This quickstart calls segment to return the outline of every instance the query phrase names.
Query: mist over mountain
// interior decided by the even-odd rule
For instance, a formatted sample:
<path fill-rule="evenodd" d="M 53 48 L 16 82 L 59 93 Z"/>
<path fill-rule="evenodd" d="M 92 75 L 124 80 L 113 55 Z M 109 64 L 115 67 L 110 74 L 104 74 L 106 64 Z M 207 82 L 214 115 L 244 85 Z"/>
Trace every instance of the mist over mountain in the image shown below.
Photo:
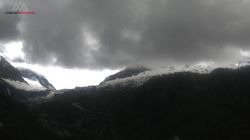
<path fill-rule="evenodd" d="M 18 69 L 23 77 L 26 78 L 30 79 L 30 80 L 39 82 L 42 86 L 46 88 L 54 91 L 56 90 L 52 84 L 50 83 L 49 82 L 45 77 L 39 74 L 38 74 L 35 72 L 29 69 L 25 68 L 18 67 L 17 69 Z"/>
<path fill-rule="evenodd" d="M 137 75 L 140 73 L 150 70 L 149 68 L 143 66 L 137 65 L 138 66 L 128 67 L 115 74 L 111 75 L 104 79 L 105 80 L 101 83 L 112 80 L 125 78 Z"/>

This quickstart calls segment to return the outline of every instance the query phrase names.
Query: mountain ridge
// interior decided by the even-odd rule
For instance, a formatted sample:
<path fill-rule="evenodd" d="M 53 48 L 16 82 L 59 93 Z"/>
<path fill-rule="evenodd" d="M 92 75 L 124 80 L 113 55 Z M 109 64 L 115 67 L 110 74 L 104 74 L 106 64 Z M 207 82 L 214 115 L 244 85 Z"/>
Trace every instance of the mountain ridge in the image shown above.
<path fill-rule="evenodd" d="M 124 69 L 116 73 L 105 78 L 101 83 L 101 84 L 106 82 L 109 81 L 117 79 L 121 79 L 137 75 L 143 72 L 150 70 L 151 69 L 140 65 L 135 65 L 137 66 L 131 66 Z"/>
<path fill-rule="evenodd" d="M 33 81 L 37 81 L 44 87 L 50 90 L 55 91 L 56 91 L 56 90 L 52 84 L 43 76 L 29 69 L 20 67 L 17 67 L 18 71 L 19 70 L 23 77 L 29 79 Z"/>
<path fill-rule="evenodd" d="M 38 92 L 19 91 L 4 82 L 4 78 L 0 78 L 0 110 L 0 139 L 23 139 L 74 140 L 125 140 L 129 139 L 134 140 L 142 139 L 151 140 L 159 139 L 170 140 L 209 140 L 250 139 L 250 114 L 249 110 L 250 102 L 249 86 L 250 80 L 250 66 L 245 66 L 236 68 L 217 68 L 205 73 L 199 73 L 195 71 L 175 71 L 171 73 L 157 74 L 149 77 L 139 86 L 131 86 L 135 83 L 126 84 L 121 86 L 94 86 L 84 87 L 66 90 L 61 90 L 47 96 L 37 96 L 33 94 Z M 41 102 L 35 104 L 26 100 L 12 100 L 20 96 L 24 99 L 33 99 Z M 118 77 L 122 79 L 129 79 L 128 74 L 123 77 Z M 28 92 L 35 97 L 23 96 L 27 95 Z M 137 77 L 132 74 L 131 78 Z"/>
<path fill-rule="evenodd" d="M 5 78 L 7 78 L 13 80 L 22 82 L 27 83 L 23 78 L 20 72 L 7 61 L 4 57 L 0 56 L 0 77 Z"/>

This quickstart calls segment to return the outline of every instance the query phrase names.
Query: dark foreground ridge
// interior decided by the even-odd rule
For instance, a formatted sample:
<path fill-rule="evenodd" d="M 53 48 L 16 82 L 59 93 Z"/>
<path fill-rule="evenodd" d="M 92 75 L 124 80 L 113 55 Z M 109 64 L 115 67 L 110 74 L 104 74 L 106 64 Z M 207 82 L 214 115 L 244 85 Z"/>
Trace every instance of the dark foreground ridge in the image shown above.
<path fill-rule="evenodd" d="M 238 140 L 250 138 L 250 66 L 234 70 L 230 69 L 217 69 L 208 74 L 203 74 L 183 72 L 153 77 L 141 86 L 137 87 L 87 87 L 68 90 L 54 96 L 53 100 L 42 104 L 31 104 L 14 100 L 5 93 L 5 86 L 0 83 L 1 92 L 0 97 L 0 139 L 50 140 L 127 140 L 132 139 L 136 140 L 140 139 L 147 140 Z"/>

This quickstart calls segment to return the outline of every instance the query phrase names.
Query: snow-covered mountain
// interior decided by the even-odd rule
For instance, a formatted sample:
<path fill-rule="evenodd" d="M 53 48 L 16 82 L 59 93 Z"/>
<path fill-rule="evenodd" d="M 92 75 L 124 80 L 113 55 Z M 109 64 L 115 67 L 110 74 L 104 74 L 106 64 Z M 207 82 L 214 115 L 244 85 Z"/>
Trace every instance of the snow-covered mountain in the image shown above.
<path fill-rule="evenodd" d="M 216 65 L 212 63 L 199 63 L 191 65 L 165 67 L 156 69 L 151 69 L 141 66 L 139 66 L 127 68 L 115 74 L 108 77 L 102 82 L 100 84 L 98 87 L 103 87 L 107 86 L 116 87 L 128 87 L 132 86 L 135 87 L 140 86 L 145 82 L 153 77 L 182 72 L 196 73 L 203 74 L 208 74 L 214 70 L 215 69 L 222 68 L 235 69 L 239 69 L 250 65 L 250 59 L 247 58 L 242 60 L 235 64 L 227 65 Z"/>
<path fill-rule="evenodd" d="M 2 94 L 6 94 L 9 96 L 11 96 L 17 99 L 24 99 L 41 97 L 46 96 L 49 94 L 48 89 L 44 87 L 38 86 L 33 85 L 26 81 L 25 80 L 22 75 L 20 71 L 11 65 L 4 57 L 0 56 L 0 85 Z"/>
<path fill-rule="evenodd" d="M 117 73 L 106 78 L 99 86 L 100 87 L 110 86 L 114 87 L 118 86 L 119 87 L 134 86 L 132 87 L 140 86 L 146 81 L 152 78 L 153 77 L 158 76 L 175 73 L 178 72 L 184 72 L 203 73 L 208 73 L 212 71 L 212 70 L 216 68 L 215 66 L 202 64 L 198 64 L 196 65 L 174 66 L 165 67 L 154 69 L 150 69 L 142 66 L 130 67 L 123 70 Z"/>
<path fill-rule="evenodd" d="M 57 91 L 48 90 L 47 88 L 33 86 L 41 84 L 39 80 L 40 76 L 29 71 L 25 77 L 23 73 L 18 72 L 15 74 L 25 81 L 22 81 L 12 75 L 8 75 L 8 70 L 17 71 L 11 65 L 3 61 L 0 71 L 4 69 L 7 73 L 0 77 L 0 139 L 14 139 L 79 140 L 84 139 L 88 140 L 97 139 L 105 140 L 144 139 L 161 139 L 172 140 L 187 139 L 198 140 L 206 138 L 210 140 L 245 139 L 250 139 L 249 133 L 250 119 L 249 107 L 250 105 L 249 86 L 250 80 L 250 66 L 244 66 L 250 63 L 245 61 L 227 68 L 218 68 L 205 64 L 166 67 L 161 69 L 153 70 L 146 70 L 140 67 L 134 68 L 128 68 L 109 77 L 99 86 L 84 87 Z M 20 98 L 29 100 L 13 100 L 13 97 L 20 99 Z M 36 90 L 42 88 L 46 90 Z"/>
<path fill-rule="evenodd" d="M 19 68 L 21 67 L 17 68 L 20 72 L 21 74 L 27 82 L 35 85 L 39 85 L 43 86 L 43 87 L 48 89 L 54 91 L 56 90 L 52 84 L 50 83 L 49 82 L 45 77 L 29 69 L 23 68 Z"/>
<path fill-rule="evenodd" d="M 102 84 L 106 82 L 118 79 L 129 78 L 127 77 L 135 76 L 146 71 L 149 71 L 150 69 L 146 67 L 138 65 L 137 66 L 129 67 L 126 68 L 115 74 L 111 75 L 104 79 L 104 81 L 100 83 Z"/>
<path fill-rule="evenodd" d="M 23 78 L 20 72 L 7 61 L 4 57 L 0 56 L 0 78 L 3 78 L 12 80 L 21 82 L 26 83 L 27 83 Z"/>
<path fill-rule="evenodd" d="M 53 116 L 56 112 L 63 112 L 64 115 L 55 115 L 56 118 L 65 125 L 71 126 L 77 123 L 81 131 L 80 135 L 89 136 L 89 139 L 98 139 L 108 135 L 107 139 L 116 139 L 120 140 L 127 139 L 164 139 L 168 140 L 179 139 L 186 139 L 199 140 L 205 137 L 209 140 L 217 140 L 234 138 L 241 139 L 250 138 L 249 133 L 250 116 L 249 112 L 250 98 L 249 93 L 250 67 L 240 67 L 239 69 L 225 68 L 216 68 L 210 72 L 210 67 L 201 64 L 197 66 L 174 67 L 162 69 L 161 71 L 154 70 L 139 74 L 135 76 L 108 81 L 106 83 L 116 82 L 118 86 L 111 88 L 105 85 L 101 88 L 89 87 L 65 91 L 61 94 L 57 94 L 52 102 L 44 104 L 43 109 Z M 141 86 L 135 87 L 133 82 L 144 78 L 149 77 Z M 80 134 L 71 131 L 74 136 Z M 124 83 L 131 83 L 125 86 Z M 231 128 L 234 128 L 233 133 Z"/>
<path fill-rule="evenodd" d="M 149 68 L 142 66 L 138 65 L 134 67 L 128 67 L 121 71 L 113 75 L 111 75 L 106 78 L 105 78 L 104 82 L 107 81 L 118 79 L 126 78 L 129 77 L 137 75 L 140 73 L 150 70 Z"/>

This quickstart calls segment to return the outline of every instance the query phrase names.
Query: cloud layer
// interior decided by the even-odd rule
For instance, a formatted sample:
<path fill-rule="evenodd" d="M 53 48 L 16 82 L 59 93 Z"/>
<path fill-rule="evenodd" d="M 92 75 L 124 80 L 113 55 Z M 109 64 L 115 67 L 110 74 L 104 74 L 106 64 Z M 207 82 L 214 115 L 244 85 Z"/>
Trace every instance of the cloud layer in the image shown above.
<path fill-rule="evenodd" d="M 14 18 L 2 14 L 5 5 L 0 10 L 2 19 L 0 17 L 1 27 L 0 40 L 13 39 L 17 37 L 24 40 L 24 48 L 29 60 L 35 63 L 42 63 L 47 64 L 52 63 L 67 67 L 100 68 L 115 68 L 132 64 L 160 65 L 191 63 L 201 61 L 211 61 L 224 62 L 233 60 L 239 54 L 235 54 L 236 50 L 248 50 L 250 43 L 250 1 L 246 0 L 159 0 L 66 0 L 26 0 L 27 7 L 37 13 L 34 15 L 25 15 Z"/>
<path fill-rule="evenodd" d="M 8 11 L 10 6 L 11 6 L 9 2 L 8 4 L 8 1 L 0 1 L 0 42 L 7 42 L 9 41 L 18 39 L 19 34 L 18 29 L 18 22 L 20 22 L 20 17 L 18 16 L 11 16 L 4 13 L 7 11 Z"/>

